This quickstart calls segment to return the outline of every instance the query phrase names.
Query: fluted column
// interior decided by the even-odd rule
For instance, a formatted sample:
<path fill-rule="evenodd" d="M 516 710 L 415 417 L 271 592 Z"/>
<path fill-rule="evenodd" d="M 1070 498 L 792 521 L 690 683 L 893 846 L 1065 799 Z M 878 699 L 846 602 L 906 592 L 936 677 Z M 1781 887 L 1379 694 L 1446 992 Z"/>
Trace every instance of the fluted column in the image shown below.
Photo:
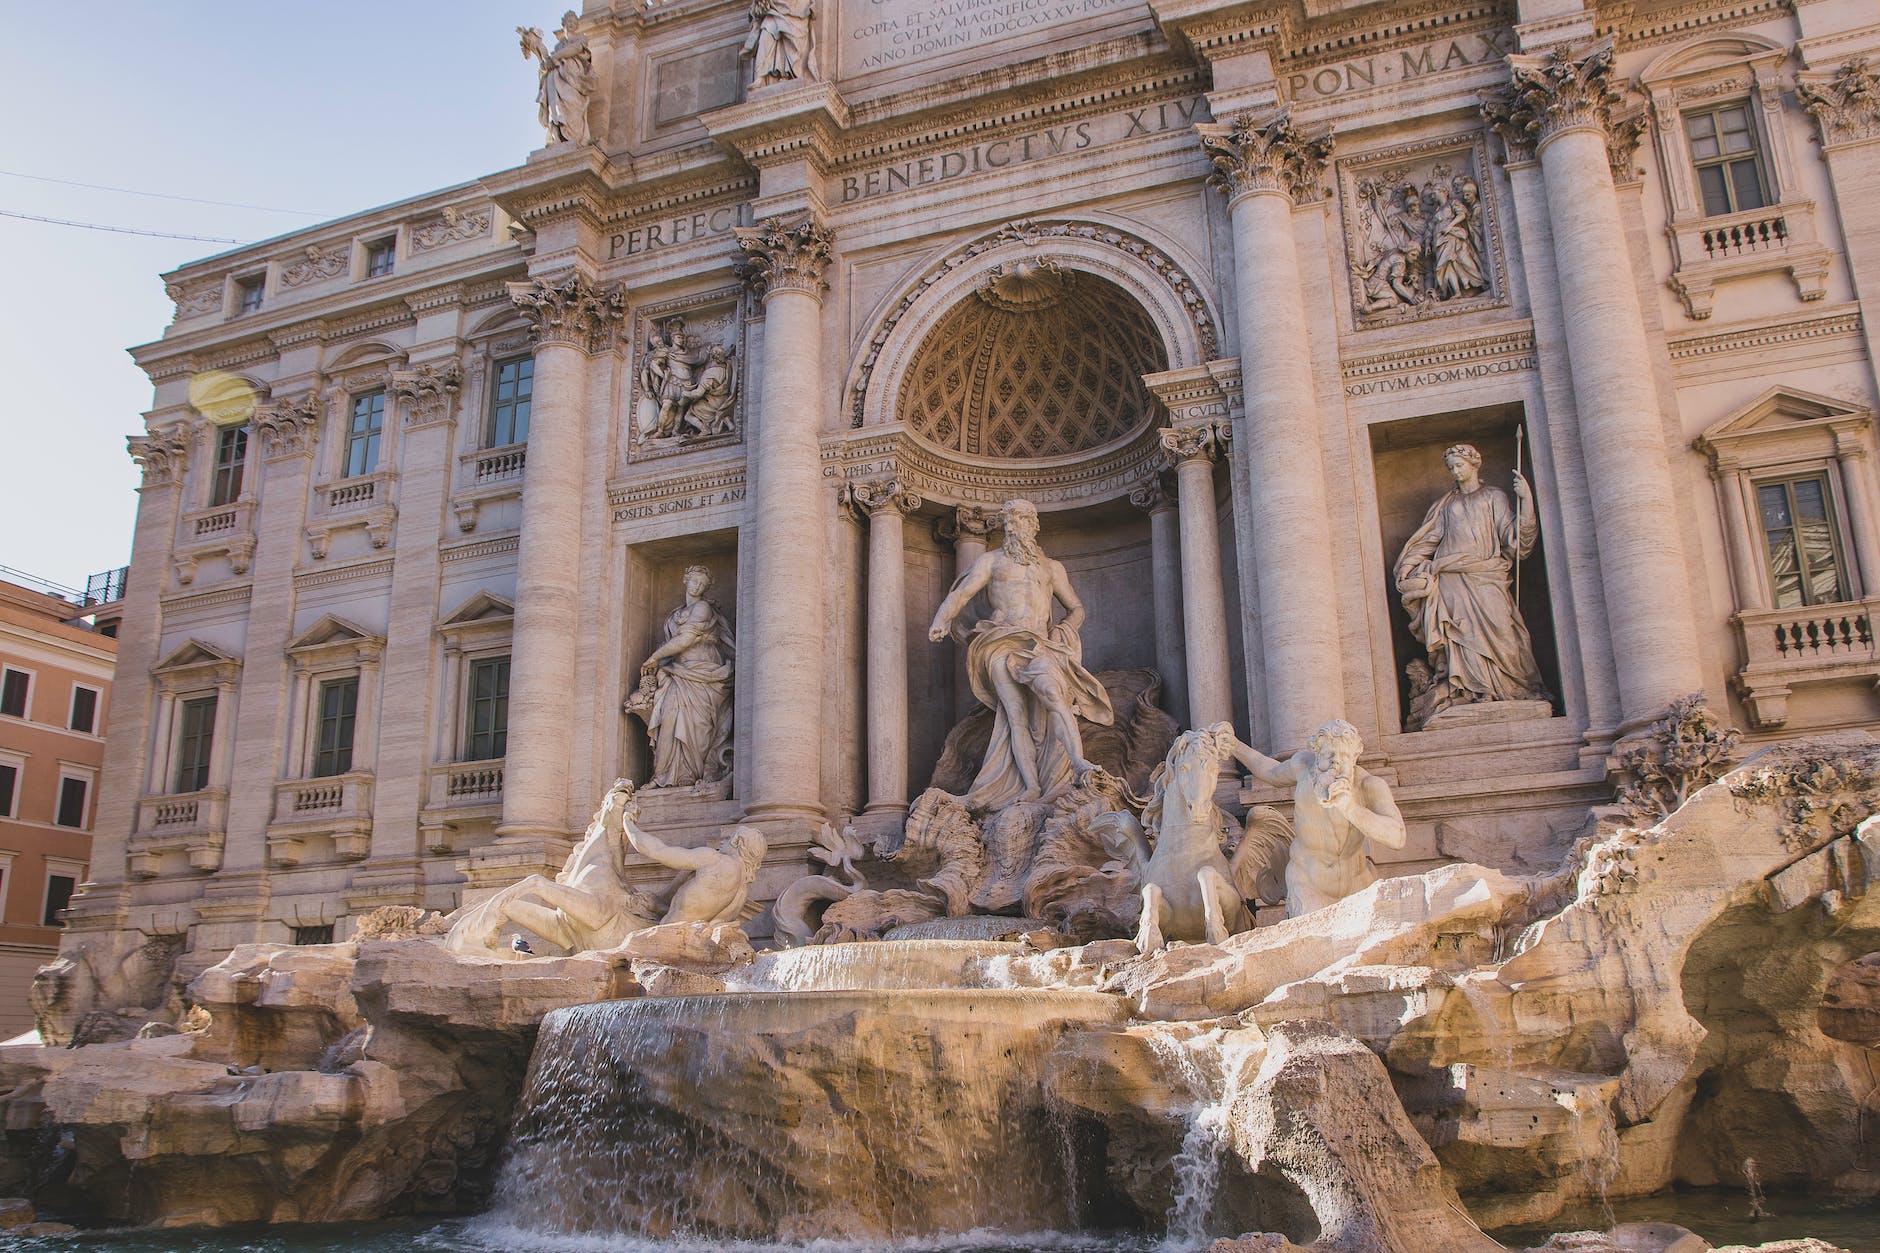
<path fill-rule="evenodd" d="M 532 324 L 535 340 L 532 406 L 518 554 L 503 809 L 497 840 L 518 853 L 538 853 L 544 865 L 555 861 L 569 834 L 568 773 L 573 726 L 571 686 L 580 616 L 579 558 L 582 510 L 587 503 L 585 461 L 588 357 L 612 348 L 625 305 L 619 288 L 598 290 L 584 276 L 576 275 L 508 284 L 510 298 Z"/>
<path fill-rule="evenodd" d="M 739 746 L 752 757 L 746 815 L 759 822 L 791 828 L 821 821 L 825 624 L 825 509 L 819 452 L 823 275 L 832 251 L 831 232 L 810 220 L 787 223 L 772 218 L 761 225 L 737 230 L 749 282 L 761 290 L 765 313 L 761 412 L 748 446 L 755 477 L 745 540 L 751 544 L 752 596 L 741 609 L 746 637 L 753 641 L 748 656 L 751 727 Z"/>
<path fill-rule="evenodd" d="M 920 497 L 893 481 L 854 483 L 847 489 L 851 505 L 867 515 L 869 527 L 867 602 L 866 732 L 868 775 L 866 813 L 904 814 L 908 798 L 908 726 L 904 527 L 904 516 L 921 505 Z"/>
<path fill-rule="evenodd" d="M 1245 112 L 1229 124 L 1201 124 L 1196 128 L 1217 169 L 1212 181 L 1228 193 L 1234 256 L 1241 373 L 1249 382 L 1245 392 L 1246 452 L 1251 480 L 1259 486 L 1250 504 L 1249 562 L 1259 571 L 1260 654 L 1273 752 L 1283 755 L 1301 746 L 1316 726 L 1344 711 L 1338 646 L 1339 632 L 1317 409 L 1302 285 L 1292 220 L 1295 204 L 1317 200 L 1332 147 L 1331 136 L 1305 138 L 1283 111 L 1262 121 Z M 1194 624 L 1188 624 L 1190 674 L 1195 674 Z M 1191 678 L 1190 704 L 1205 699 Z"/>
<path fill-rule="evenodd" d="M 1180 538 L 1181 588 L 1189 717 L 1193 727 L 1204 727 L 1232 719 L 1226 615 L 1212 469 L 1222 443 L 1212 423 L 1165 428 L 1159 435 L 1166 455 L 1176 469 Z"/>
<path fill-rule="evenodd" d="M 1638 262 L 1629 250 L 1612 174 L 1614 159 L 1629 160 L 1638 133 L 1630 127 L 1611 132 L 1614 92 L 1612 47 L 1607 43 L 1576 53 L 1562 45 L 1545 57 L 1511 57 L 1513 90 L 1487 111 L 1503 134 L 1532 142 L 1541 165 L 1583 455 L 1590 483 L 1601 580 L 1619 685 L 1623 730 L 1633 730 L 1659 715 L 1670 702 L 1703 686 L 1671 464 L 1634 275 Z"/>
<path fill-rule="evenodd" d="M 1130 502 L 1147 513 L 1150 522 L 1152 592 L 1155 621 L 1156 667 L 1163 680 L 1164 706 L 1178 722 L 1188 727 L 1195 724 L 1189 713 L 1186 651 L 1183 636 L 1180 524 L 1175 503 L 1164 489 L 1159 474 L 1131 490 Z"/>
<path fill-rule="evenodd" d="M 997 523 L 996 512 L 979 507 L 962 505 L 958 507 L 936 526 L 939 537 L 952 543 L 955 551 L 955 581 L 963 576 L 987 551 L 989 533 Z M 952 650 L 954 677 L 954 721 L 964 718 L 972 711 L 976 703 L 965 661 L 965 647 L 950 638 L 944 646 Z"/>

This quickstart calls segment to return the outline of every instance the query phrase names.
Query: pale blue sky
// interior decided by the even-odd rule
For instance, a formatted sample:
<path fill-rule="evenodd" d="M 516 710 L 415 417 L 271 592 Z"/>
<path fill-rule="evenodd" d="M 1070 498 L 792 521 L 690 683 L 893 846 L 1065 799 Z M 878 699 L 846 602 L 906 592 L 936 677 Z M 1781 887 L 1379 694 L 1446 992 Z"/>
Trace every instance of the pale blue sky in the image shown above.
<path fill-rule="evenodd" d="M 0 1 L 0 205 L 11 212 L 183 234 L 257 240 L 519 164 L 539 143 L 534 70 L 517 49 L 516 25 L 553 28 L 568 4 L 552 0 L 322 0 L 316 3 L 215 0 Z M 68 585 L 129 560 L 138 476 L 123 447 L 151 402 L 151 389 L 124 349 L 159 338 L 173 311 L 158 274 L 231 245 L 145 238 L 0 217 L 0 380 L 0 563 Z M 34 181 L 18 174 L 315 213 L 305 216 L 194 204 Z"/>

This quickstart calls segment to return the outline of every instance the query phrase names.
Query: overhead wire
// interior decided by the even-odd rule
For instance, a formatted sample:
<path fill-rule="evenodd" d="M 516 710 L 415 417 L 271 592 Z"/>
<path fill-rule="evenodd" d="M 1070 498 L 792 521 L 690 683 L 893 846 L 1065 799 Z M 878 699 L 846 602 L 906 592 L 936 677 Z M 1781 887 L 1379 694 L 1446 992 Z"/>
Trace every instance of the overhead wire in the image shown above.
<path fill-rule="evenodd" d="M 226 237 L 211 237 L 158 231 L 85 222 L 33 215 L 0 208 L 0 216 L 48 224 L 123 234 L 187 241 L 214 243 L 242 244 L 250 241 Z"/>
<path fill-rule="evenodd" d="M 13 171 L 0 170 L 0 176 L 18 178 L 66 186 L 192 203 L 306 217 L 325 218 L 336 215 L 320 212 L 279 208 L 133 189 L 75 181 Z"/>

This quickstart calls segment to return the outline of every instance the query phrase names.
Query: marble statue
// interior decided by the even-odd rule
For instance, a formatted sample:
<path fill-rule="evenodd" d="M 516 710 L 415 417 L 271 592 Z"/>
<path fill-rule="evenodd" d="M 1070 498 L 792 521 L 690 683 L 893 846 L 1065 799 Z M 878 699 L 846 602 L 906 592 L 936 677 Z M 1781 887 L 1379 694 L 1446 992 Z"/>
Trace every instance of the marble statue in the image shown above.
<path fill-rule="evenodd" d="M 1083 667 L 1079 630 L 1087 614 L 1061 563 L 1044 554 L 1037 541 L 1039 523 L 1035 507 L 1026 500 L 1011 500 L 1003 508 L 1004 544 L 980 556 L 952 587 L 930 624 L 929 641 L 945 640 L 961 612 L 981 590 L 985 591 L 993 614 L 961 635 L 967 641 L 966 667 L 974 695 L 995 712 L 991 741 L 964 802 L 977 815 L 1017 802 L 1051 799 L 1097 768 L 1085 755 L 1077 718 L 1106 726 L 1115 720 L 1108 694 L 1094 675 Z M 1053 624 L 1054 604 L 1062 604 L 1065 616 Z"/>
<path fill-rule="evenodd" d="M 1386 783 L 1356 764 L 1363 745 L 1356 729 L 1340 718 L 1318 728 L 1304 748 L 1282 763 L 1240 742 L 1225 722 L 1210 728 L 1223 749 L 1263 783 L 1293 789 L 1292 839 L 1285 871 L 1286 915 L 1293 918 L 1331 904 L 1368 886 L 1376 879 L 1366 854 L 1367 843 L 1400 850 L 1407 842 L 1406 826 Z"/>
<path fill-rule="evenodd" d="M 809 64 L 810 44 L 810 24 L 815 12 L 812 0 L 754 0 L 749 12 L 751 28 L 740 55 L 753 61 L 750 86 L 753 90 L 774 81 L 814 77 Z"/>
<path fill-rule="evenodd" d="M 627 834 L 639 811 L 633 783 L 619 778 L 612 786 L 558 875 L 551 879 L 541 875 L 529 875 L 460 914 L 442 940 L 447 950 L 463 955 L 517 959 L 524 955 L 504 940 L 504 930 L 517 925 L 571 953 L 615 947 L 630 933 L 652 925 L 659 917 L 657 903 L 627 882 L 624 871 Z"/>
<path fill-rule="evenodd" d="M 550 143 L 587 143 L 590 138 L 586 109 L 596 84 L 587 40 L 575 30 L 578 14 L 568 11 L 556 33 L 557 42 L 551 51 L 538 28 L 518 27 L 523 55 L 538 62 L 538 116 Z"/>
<path fill-rule="evenodd" d="M 626 828 L 627 839 L 636 852 L 666 867 L 684 872 L 675 884 L 661 924 L 689 922 L 741 923 L 752 885 L 768 850 L 767 840 L 759 828 L 741 823 L 723 828 L 723 840 L 715 847 L 688 848 L 667 844 L 629 822 Z"/>
<path fill-rule="evenodd" d="M 1504 491 L 1480 483 L 1481 454 L 1468 444 L 1449 447 L 1443 457 L 1456 485 L 1431 506 L 1422 524 L 1403 546 L 1393 572 L 1414 635 L 1428 653 L 1428 695 L 1413 712 L 1409 727 L 1413 731 L 1449 706 L 1479 702 L 1552 699 L 1537 668 L 1529 635 L 1512 594 L 1511 564 L 1532 550 L 1538 533 L 1530 486 L 1517 470 L 1513 478 L 1515 505 Z"/>
<path fill-rule="evenodd" d="M 682 426 L 701 437 L 728 433 L 733 427 L 733 411 L 738 385 L 737 374 L 733 361 L 733 350 L 714 343 L 706 351 L 705 362 L 694 383 L 681 397 L 684 407 Z"/>
<path fill-rule="evenodd" d="M 695 564 L 684 571 L 685 602 L 667 617 L 664 628 L 665 640 L 641 665 L 639 686 L 626 702 L 623 711 L 640 717 L 645 722 L 654 759 L 650 787 L 689 787 L 726 780 L 730 772 L 734 640 L 727 620 L 708 596 L 713 577 L 706 567 Z"/>

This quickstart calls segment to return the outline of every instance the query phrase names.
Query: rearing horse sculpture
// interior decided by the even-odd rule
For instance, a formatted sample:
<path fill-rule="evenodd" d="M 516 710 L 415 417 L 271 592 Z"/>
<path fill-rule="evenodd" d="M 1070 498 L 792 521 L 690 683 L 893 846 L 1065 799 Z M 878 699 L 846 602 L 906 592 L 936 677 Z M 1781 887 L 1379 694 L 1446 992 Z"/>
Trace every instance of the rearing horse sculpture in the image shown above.
<path fill-rule="evenodd" d="M 1271 810 L 1256 810 L 1249 818 L 1248 830 L 1231 860 L 1222 851 L 1222 833 L 1234 824 L 1213 801 L 1227 749 L 1211 731 L 1191 730 L 1180 736 L 1151 778 L 1152 794 L 1140 824 L 1128 813 L 1109 813 L 1096 820 L 1107 847 L 1134 870 L 1141 884 L 1142 908 L 1135 944 L 1141 953 L 1153 952 L 1173 940 L 1216 943 L 1253 925 L 1244 900 L 1265 898 L 1274 891 L 1292 833 L 1284 820 Z"/>

